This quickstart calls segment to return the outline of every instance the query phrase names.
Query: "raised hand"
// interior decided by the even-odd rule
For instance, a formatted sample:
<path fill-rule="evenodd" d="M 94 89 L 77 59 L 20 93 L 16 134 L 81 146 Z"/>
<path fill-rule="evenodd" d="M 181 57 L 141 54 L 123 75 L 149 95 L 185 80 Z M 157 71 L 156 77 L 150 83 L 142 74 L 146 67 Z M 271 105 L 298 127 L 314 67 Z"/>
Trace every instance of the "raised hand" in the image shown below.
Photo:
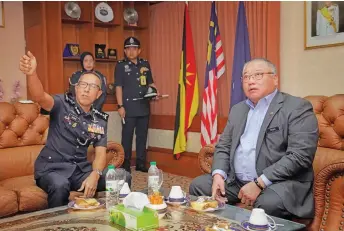
<path fill-rule="evenodd" d="M 35 73 L 36 72 L 37 64 L 36 58 L 33 55 L 29 50 L 27 53 L 27 55 L 23 55 L 20 60 L 19 68 L 22 72 L 23 73 L 27 75 L 31 75 Z"/>

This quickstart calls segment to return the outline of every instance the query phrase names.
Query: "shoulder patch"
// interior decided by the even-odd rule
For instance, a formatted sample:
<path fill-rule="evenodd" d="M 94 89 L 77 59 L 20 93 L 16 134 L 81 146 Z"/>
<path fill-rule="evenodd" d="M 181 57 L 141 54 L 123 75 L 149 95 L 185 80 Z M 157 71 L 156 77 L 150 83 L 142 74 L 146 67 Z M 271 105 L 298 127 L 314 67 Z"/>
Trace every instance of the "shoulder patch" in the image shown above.
<path fill-rule="evenodd" d="M 93 108 L 92 110 L 94 114 L 98 116 L 100 118 L 106 121 L 108 121 L 109 116 L 110 115 L 104 112 L 98 111 L 97 109 Z"/>

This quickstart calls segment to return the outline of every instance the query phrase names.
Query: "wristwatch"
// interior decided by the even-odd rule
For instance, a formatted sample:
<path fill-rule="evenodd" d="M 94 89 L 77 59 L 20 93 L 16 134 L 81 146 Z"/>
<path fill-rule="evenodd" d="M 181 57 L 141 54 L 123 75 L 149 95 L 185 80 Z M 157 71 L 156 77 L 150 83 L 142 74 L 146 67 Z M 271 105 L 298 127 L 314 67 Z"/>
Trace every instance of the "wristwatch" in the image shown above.
<path fill-rule="evenodd" d="M 118 108 L 119 109 L 124 106 L 122 105 L 117 104 L 119 105 L 117 106 Z"/>
<path fill-rule="evenodd" d="M 97 172 L 96 173 L 100 176 L 102 176 L 102 171 L 101 171 L 97 169 L 92 170 Z"/>
<path fill-rule="evenodd" d="M 264 189 L 259 183 L 256 177 L 255 179 L 254 177 L 254 181 L 257 186 L 262 190 L 264 190 Z"/>

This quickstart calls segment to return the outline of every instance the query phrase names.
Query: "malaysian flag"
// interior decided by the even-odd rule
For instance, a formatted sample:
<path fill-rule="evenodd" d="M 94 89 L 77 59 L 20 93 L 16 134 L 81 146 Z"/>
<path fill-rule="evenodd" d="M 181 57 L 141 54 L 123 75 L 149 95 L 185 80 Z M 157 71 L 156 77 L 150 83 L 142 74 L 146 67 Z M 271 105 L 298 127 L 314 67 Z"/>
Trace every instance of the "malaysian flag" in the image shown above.
<path fill-rule="evenodd" d="M 225 66 L 224 55 L 220 34 L 218 23 L 217 15 L 215 6 L 215 2 L 213 0 L 211 10 L 211 14 L 209 28 L 209 36 L 207 52 L 207 61 L 205 77 L 205 82 L 203 96 L 203 103 L 201 121 L 201 141 L 202 147 L 208 144 L 215 144 L 217 141 L 217 112 L 218 108 L 217 101 L 217 80 L 224 74 L 225 70 Z"/>

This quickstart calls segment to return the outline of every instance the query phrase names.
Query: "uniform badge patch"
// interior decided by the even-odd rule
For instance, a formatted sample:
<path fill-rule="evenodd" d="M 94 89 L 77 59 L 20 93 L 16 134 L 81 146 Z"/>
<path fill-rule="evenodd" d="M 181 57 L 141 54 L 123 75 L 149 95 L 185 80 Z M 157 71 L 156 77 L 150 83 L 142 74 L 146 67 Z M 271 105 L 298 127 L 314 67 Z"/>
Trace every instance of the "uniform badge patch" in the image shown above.
<path fill-rule="evenodd" d="M 140 69 L 140 73 L 143 74 L 143 72 L 149 71 L 150 70 L 146 67 L 141 67 Z"/>
<path fill-rule="evenodd" d="M 131 70 L 129 66 L 130 65 L 126 65 L 124 66 L 125 68 L 125 72 L 130 72 Z"/>

